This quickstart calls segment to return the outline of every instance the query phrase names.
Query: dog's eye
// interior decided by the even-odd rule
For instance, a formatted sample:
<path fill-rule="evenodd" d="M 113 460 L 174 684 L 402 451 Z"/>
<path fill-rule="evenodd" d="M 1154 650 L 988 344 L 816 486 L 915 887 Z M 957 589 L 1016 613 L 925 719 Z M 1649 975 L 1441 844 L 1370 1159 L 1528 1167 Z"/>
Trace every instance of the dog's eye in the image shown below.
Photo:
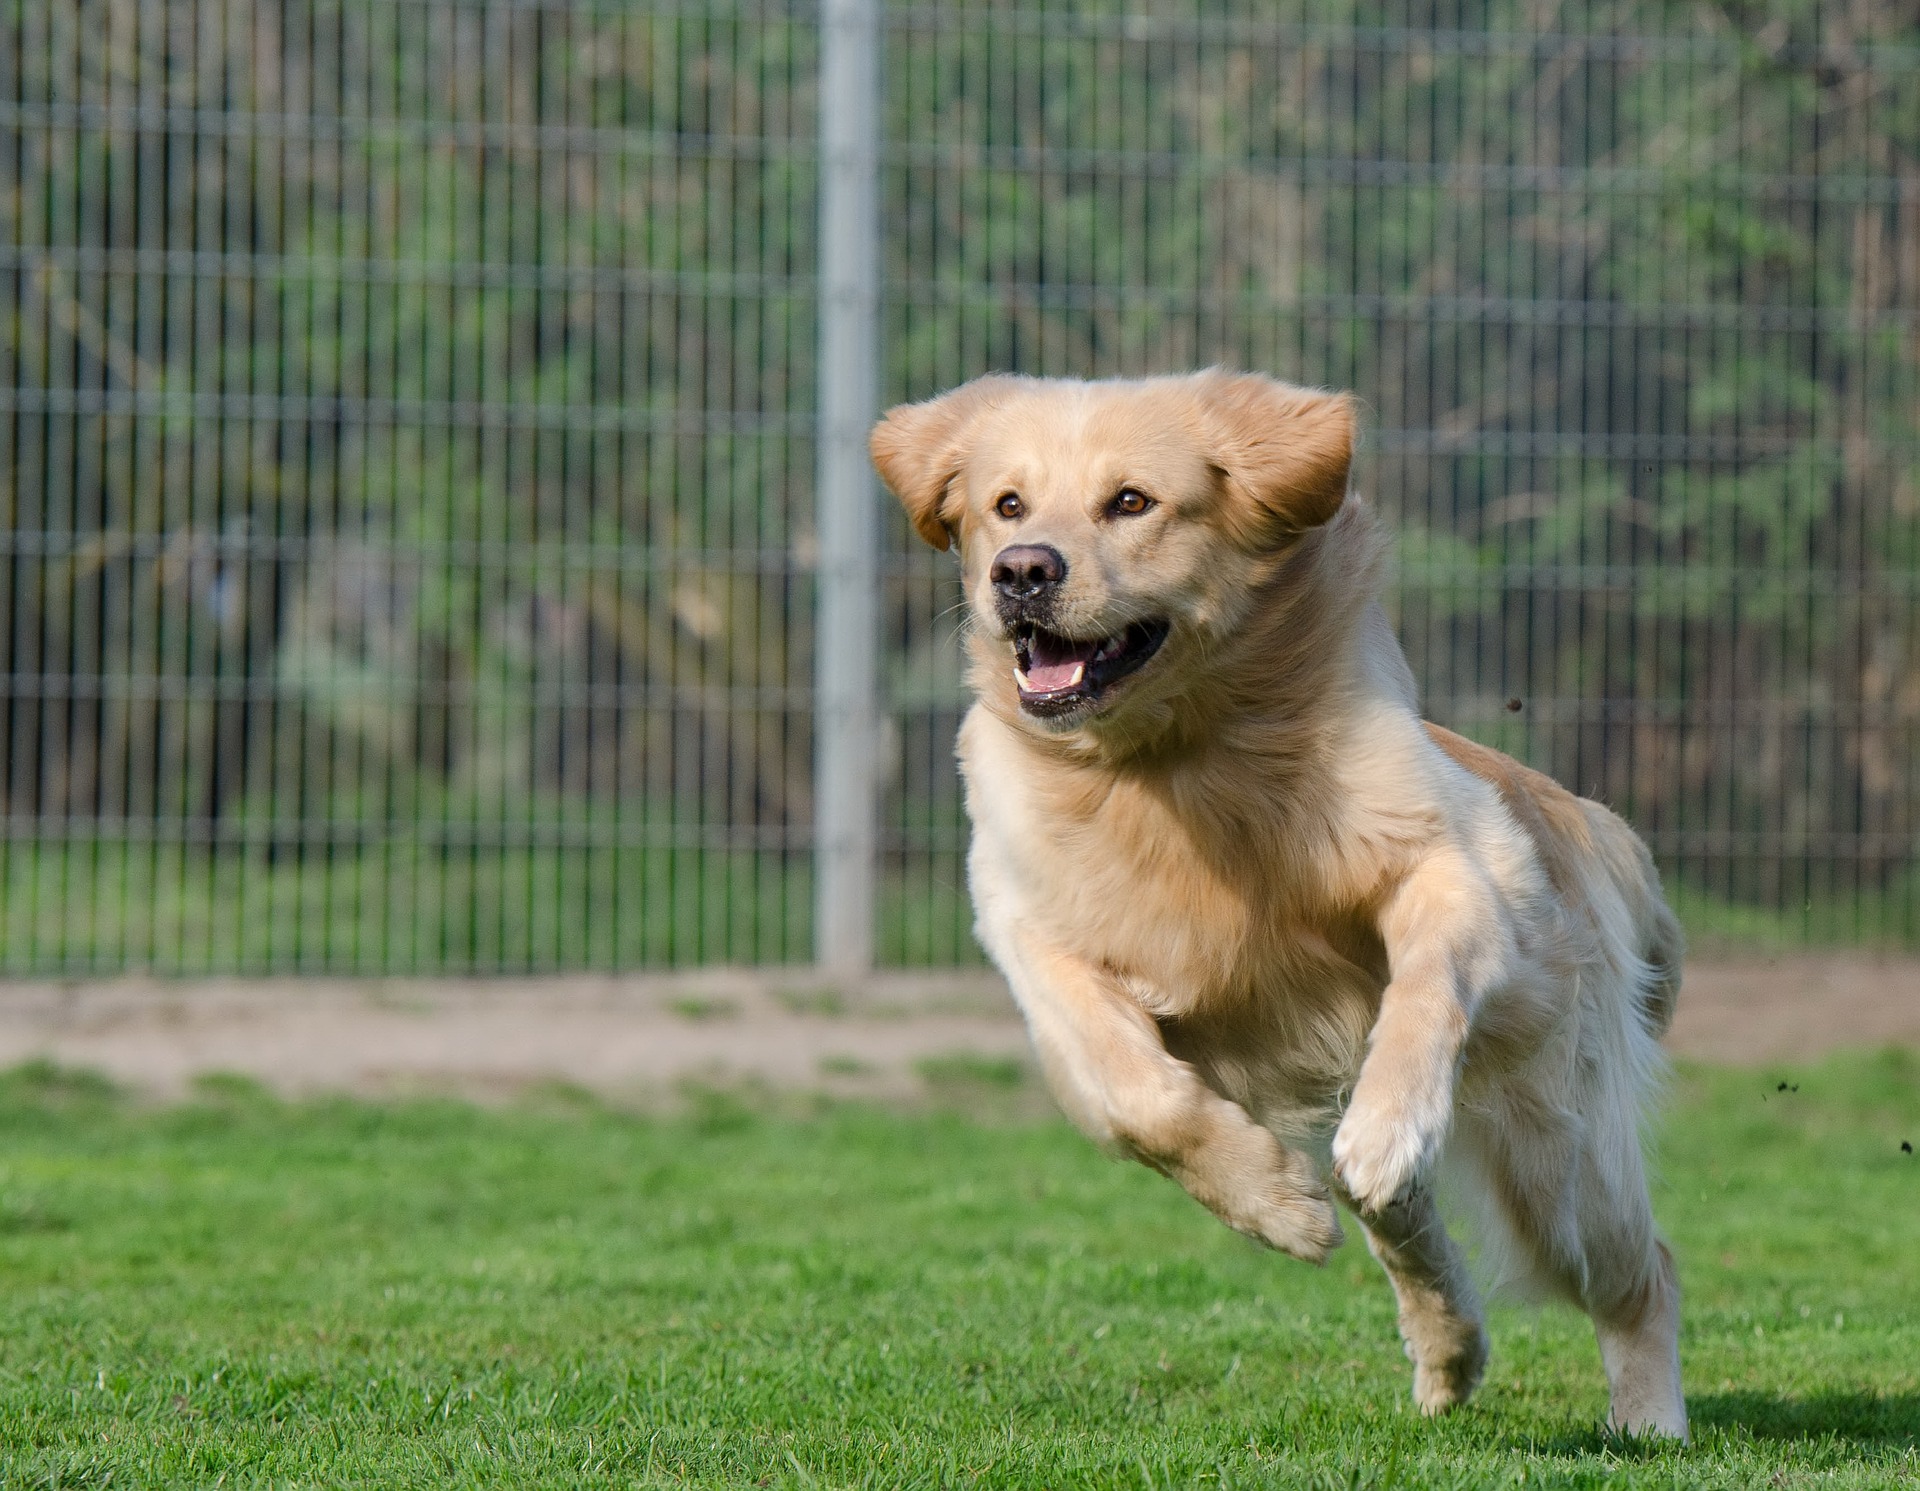
<path fill-rule="evenodd" d="M 1024 512 L 1024 505 L 1018 493 L 1008 492 L 1001 495 L 995 503 L 995 510 L 1002 518 L 1011 520 L 1022 516 Z"/>
<path fill-rule="evenodd" d="M 1111 510 L 1117 515 L 1134 516 L 1143 514 L 1154 505 L 1151 499 L 1135 489 L 1128 488 L 1120 492 L 1111 505 Z"/>

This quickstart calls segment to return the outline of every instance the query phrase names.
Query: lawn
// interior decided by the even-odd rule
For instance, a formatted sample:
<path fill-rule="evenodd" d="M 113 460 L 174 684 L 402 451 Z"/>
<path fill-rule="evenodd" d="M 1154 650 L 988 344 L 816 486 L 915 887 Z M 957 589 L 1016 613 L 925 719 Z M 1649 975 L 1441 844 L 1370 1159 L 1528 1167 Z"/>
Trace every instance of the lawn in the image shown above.
<path fill-rule="evenodd" d="M 964 1065 L 942 1073 L 949 1106 L 910 1113 L 705 1096 L 674 1118 L 624 1113 L 561 1091 L 492 1110 L 450 1102 L 281 1104 L 238 1082 L 214 1083 L 185 1106 L 146 1107 L 75 1075 L 27 1068 L 0 1082 L 0 1249 L 8 1280 L 0 1345 L 0 1485 L 17 1486 L 265 1485 L 1282 1486 L 1910 1486 L 1920 1474 L 1920 1158 L 1920 1059 L 1886 1054 L 1768 1072 L 1685 1071 L 1674 1085 L 1664 1131 L 1660 1204 L 1689 1288 L 1684 1352 L 1697 1438 L 1685 1451 L 1609 1440 L 1598 1357 L 1582 1321 L 1561 1312 L 1498 1311 L 1489 1382 L 1469 1409 L 1435 1424 L 1412 1413 L 1387 1287 L 1356 1242 L 1320 1272 L 1255 1250 L 1149 1172 L 1108 1161 L 986 1069 L 970 1098 Z"/>
<path fill-rule="evenodd" d="M 385 977 L 809 963 L 814 886 L 810 855 L 800 850 L 739 851 L 636 846 L 454 846 L 350 821 L 364 845 L 308 844 L 273 855 L 262 844 L 213 852 L 166 843 L 0 838 L 0 977 L 111 977 L 131 970 L 166 975 L 305 973 Z M 1838 885 L 1787 910 L 1736 905 L 1670 875 L 1666 886 L 1698 959 L 1815 949 L 1910 951 L 1920 949 L 1920 874 L 1908 874 L 1881 888 Z M 877 887 L 876 952 L 882 967 L 945 969 L 983 964 L 957 847 L 893 856 Z M 578 803 L 531 809 L 493 832 L 561 839 L 584 833 Z M 940 822 L 916 828 L 937 841 Z"/>
<path fill-rule="evenodd" d="M 311 845 L 281 854 L 81 839 L 59 842 L 0 838 L 0 977 L 113 976 L 132 970 L 172 975 L 299 973 L 399 976 L 808 963 L 812 956 L 813 879 L 810 854 L 646 847 L 450 847 L 419 836 L 381 836 L 375 824 L 364 847 Z M 916 854 L 889 869 L 877 889 L 877 954 L 886 966 L 947 968 L 981 963 L 958 855 Z M 510 824 L 515 832 L 561 838 L 580 829 L 557 815 Z"/>

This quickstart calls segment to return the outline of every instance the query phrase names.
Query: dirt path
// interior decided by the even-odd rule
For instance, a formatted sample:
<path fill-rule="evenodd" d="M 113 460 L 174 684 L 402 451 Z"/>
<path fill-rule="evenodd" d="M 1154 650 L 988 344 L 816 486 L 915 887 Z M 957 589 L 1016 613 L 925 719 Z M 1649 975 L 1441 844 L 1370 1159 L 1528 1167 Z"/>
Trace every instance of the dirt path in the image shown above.
<path fill-rule="evenodd" d="M 470 981 L 275 981 L 0 983 L 0 1065 L 40 1057 L 96 1069 L 137 1087 L 173 1095 L 211 1071 L 246 1074 L 284 1092 L 444 1090 L 499 1096 L 543 1082 L 568 1082 L 636 1100 L 670 1096 L 688 1082 L 761 1084 L 881 1097 L 912 1096 L 956 1072 L 1000 1070 L 1028 1059 L 1024 1033 L 999 982 L 978 974 L 884 979 L 854 995 L 827 990 L 807 975 L 706 972 L 669 977 Z M 1740 1063 L 1809 1058 L 1836 1047 L 1920 1042 L 1920 963 L 1841 955 L 1690 967 L 1670 1045 L 1681 1056 Z"/>
<path fill-rule="evenodd" d="M 1692 1058 L 1740 1064 L 1813 1058 L 1832 1050 L 1893 1044 L 1920 1045 L 1920 959 L 1877 958 L 1859 953 L 1688 964 L 1669 1045 L 1675 1053 Z"/>
<path fill-rule="evenodd" d="M 1025 1034 L 1002 990 L 975 977 L 886 981 L 852 999 L 811 979 L 716 972 L 666 978 L 565 977 L 537 980 L 383 981 L 313 980 L 0 984 L 0 1066 L 39 1056 L 95 1069 L 138 1087 L 176 1095 L 206 1072 L 244 1073 L 282 1092 L 452 1090 L 479 1096 L 509 1093 L 542 1082 L 568 1082 L 625 1098 L 670 1097 L 687 1083 L 764 1085 L 894 1098 L 924 1090 L 923 1064 L 1025 1061 Z"/>

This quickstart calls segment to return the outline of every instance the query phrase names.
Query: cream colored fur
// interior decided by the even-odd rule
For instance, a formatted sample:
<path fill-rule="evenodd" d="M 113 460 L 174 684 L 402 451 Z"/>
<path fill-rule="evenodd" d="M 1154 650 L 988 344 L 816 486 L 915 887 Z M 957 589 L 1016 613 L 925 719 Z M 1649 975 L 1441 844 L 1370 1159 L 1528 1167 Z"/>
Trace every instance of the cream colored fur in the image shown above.
<path fill-rule="evenodd" d="M 1176 378 L 1092 383 L 995 377 L 889 413 L 871 439 L 877 466 L 929 543 L 957 546 L 969 605 L 972 708 L 958 740 L 974 828 L 969 871 L 980 938 L 1012 984 L 1057 1100 L 1088 1135 L 1169 1175 L 1229 1225 L 1293 1256 L 1318 1262 L 1341 1240 L 1332 1196 L 1354 1210 L 1395 1287 L 1419 1406 L 1436 1413 L 1463 1401 L 1481 1378 L 1487 1348 L 1477 1294 L 1432 1199 L 1444 1163 L 1498 1222 L 1521 1282 L 1571 1300 L 1594 1318 L 1619 1429 L 1684 1436 L 1675 1272 L 1651 1216 L 1638 1127 L 1678 981 L 1680 938 L 1643 845 L 1619 818 L 1508 759 L 1420 721 L 1412 679 L 1380 604 L 1387 544 L 1360 499 L 1346 492 L 1354 419 L 1347 398 L 1217 371 Z M 1067 637 L 1101 638 L 1149 616 L 1171 620 L 1166 645 L 1082 719 L 1043 721 L 1023 710 L 988 569 L 1014 543 L 1052 545 L 1069 563 L 1052 626 Z M 1142 516 L 1120 516 L 1112 503 L 1128 487 L 1152 500 Z"/>

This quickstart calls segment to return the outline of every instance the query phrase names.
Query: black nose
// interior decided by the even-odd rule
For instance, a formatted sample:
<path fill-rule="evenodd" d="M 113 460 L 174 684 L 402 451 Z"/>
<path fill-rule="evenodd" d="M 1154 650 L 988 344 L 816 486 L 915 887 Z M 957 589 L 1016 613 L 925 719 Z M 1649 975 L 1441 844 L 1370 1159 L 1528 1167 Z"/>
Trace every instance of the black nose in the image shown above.
<path fill-rule="evenodd" d="M 1067 561 L 1057 549 L 1044 545 L 1016 545 L 1004 549 L 995 557 L 990 570 L 990 580 L 996 591 L 1005 599 L 1020 601 L 1033 600 L 1063 581 L 1067 572 Z"/>

